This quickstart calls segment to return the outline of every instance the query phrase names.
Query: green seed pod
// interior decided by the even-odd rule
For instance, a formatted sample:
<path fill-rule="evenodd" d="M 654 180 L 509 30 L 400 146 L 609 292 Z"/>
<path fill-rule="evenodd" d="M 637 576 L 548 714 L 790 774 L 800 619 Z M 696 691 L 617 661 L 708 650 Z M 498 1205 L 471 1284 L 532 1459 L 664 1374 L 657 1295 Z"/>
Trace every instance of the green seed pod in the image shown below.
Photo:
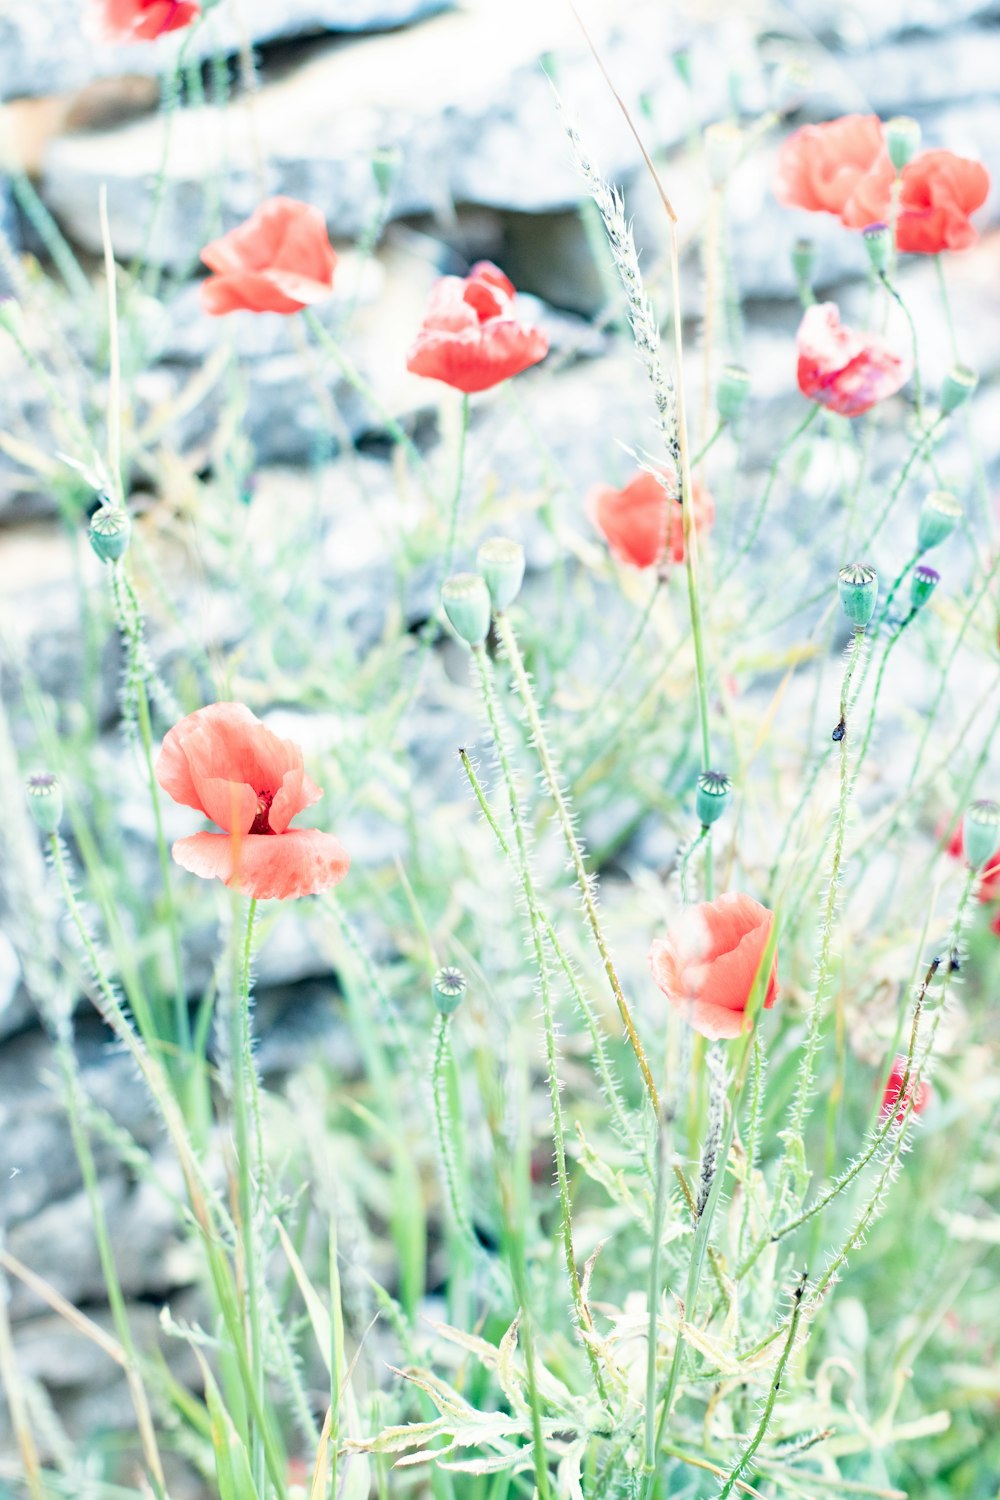
<path fill-rule="evenodd" d="M 887 122 L 885 129 L 885 135 L 889 156 L 898 174 L 910 162 L 920 145 L 922 132 L 919 123 L 910 116 L 897 116 Z"/>
<path fill-rule="evenodd" d="M 791 257 L 793 270 L 798 284 L 800 288 L 807 288 L 811 287 L 816 257 L 815 243 L 809 238 L 800 238 L 795 242 Z"/>
<path fill-rule="evenodd" d="M 489 589 L 480 574 L 464 573 L 454 575 L 445 581 L 441 590 L 441 600 L 446 615 L 457 636 L 473 647 L 480 645 L 484 642 L 489 632 L 491 619 L 491 602 Z"/>
<path fill-rule="evenodd" d="M 871 266 L 878 273 L 885 272 L 889 266 L 892 243 L 891 231 L 886 223 L 876 222 L 863 229 L 862 236 Z"/>
<path fill-rule="evenodd" d="M 847 617 L 856 628 L 864 628 L 871 619 L 876 607 L 878 592 L 878 576 L 875 570 L 866 564 L 852 563 L 839 570 L 838 585 L 842 606 Z"/>
<path fill-rule="evenodd" d="M 749 373 L 745 368 L 737 365 L 727 365 L 721 370 L 716 393 L 716 402 L 718 414 L 721 420 L 727 423 L 732 423 L 738 419 L 744 407 L 750 392 L 751 381 Z"/>
<path fill-rule="evenodd" d="M 934 592 L 940 580 L 940 575 L 938 571 L 931 567 L 921 564 L 916 567 L 911 578 L 911 608 L 913 612 L 920 610 L 928 601 Z"/>
<path fill-rule="evenodd" d="M 696 813 L 703 827 L 711 826 L 723 814 L 732 798 L 733 784 L 729 776 L 724 773 L 710 770 L 701 774 L 698 778 L 696 800 Z"/>
<path fill-rule="evenodd" d="M 710 183 L 716 188 L 725 185 L 739 161 L 743 150 L 743 135 L 739 128 L 724 122 L 711 125 L 706 128 L 703 139 L 706 169 Z"/>
<path fill-rule="evenodd" d="M 397 146 L 377 148 L 371 160 L 371 171 L 379 193 L 383 198 L 388 195 L 399 172 L 402 162 L 402 152 Z"/>
<path fill-rule="evenodd" d="M 30 775 L 26 783 L 26 789 L 28 804 L 37 826 L 46 834 L 52 834 L 58 831 L 61 820 L 63 808 L 63 799 L 60 785 L 56 777 L 50 773 L 43 772 Z"/>
<path fill-rule="evenodd" d="M 963 842 L 966 856 L 971 867 L 977 870 L 987 864 L 1000 847 L 1000 805 L 991 800 L 980 800 L 971 804 L 965 814 L 963 826 Z"/>
<path fill-rule="evenodd" d="M 918 550 L 922 552 L 940 544 L 953 532 L 962 516 L 962 508 L 954 495 L 944 490 L 934 490 L 925 497 L 919 513 L 917 542 Z"/>
<path fill-rule="evenodd" d="M 461 970 L 453 966 L 441 967 L 435 974 L 432 986 L 434 1002 L 439 1014 L 443 1016 L 450 1016 L 456 1011 L 466 992 L 467 982 Z"/>
<path fill-rule="evenodd" d="M 128 547 L 131 528 L 131 523 L 127 512 L 121 506 L 105 505 L 95 512 L 90 523 L 89 538 L 92 549 L 103 563 L 115 562 L 123 556 Z"/>
<path fill-rule="evenodd" d="M 525 571 L 525 556 L 523 546 L 518 542 L 502 537 L 494 537 L 486 540 L 480 547 L 477 554 L 477 566 L 488 588 L 494 611 L 499 613 L 508 608 L 520 591 Z"/>
<path fill-rule="evenodd" d="M 978 372 L 967 366 L 955 363 L 947 372 L 942 385 L 940 401 L 941 415 L 946 416 L 965 403 L 974 393 L 978 384 Z"/>

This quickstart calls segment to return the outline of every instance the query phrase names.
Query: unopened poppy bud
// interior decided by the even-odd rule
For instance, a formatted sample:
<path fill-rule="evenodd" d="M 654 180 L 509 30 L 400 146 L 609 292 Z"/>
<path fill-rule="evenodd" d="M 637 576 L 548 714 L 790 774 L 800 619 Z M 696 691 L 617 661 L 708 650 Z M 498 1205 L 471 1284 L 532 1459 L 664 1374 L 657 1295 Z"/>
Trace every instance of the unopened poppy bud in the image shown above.
<path fill-rule="evenodd" d="M 967 810 L 963 822 L 963 843 L 966 856 L 971 867 L 976 870 L 989 862 L 1000 846 L 1000 806 L 994 801 L 986 799 L 973 802 Z"/>
<path fill-rule="evenodd" d="M 402 162 L 402 153 L 397 146 L 377 148 L 372 158 L 371 171 L 380 195 L 387 196 L 399 172 Z"/>
<path fill-rule="evenodd" d="M 733 784 L 729 776 L 721 772 L 710 770 L 701 774 L 698 779 L 696 799 L 696 813 L 703 827 L 711 826 L 723 814 L 732 798 Z"/>
<path fill-rule="evenodd" d="M 916 120 L 908 116 L 897 116 L 887 122 L 885 129 L 885 138 L 890 159 L 897 172 L 901 172 L 914 156 L 920 145 L 921 139 L 921 127 Z"/>
<path fill-rule="evenodd" d="M 450 1016 L 455 1012 L 464 997 L 467 987 L 467 981 L 461 970 L 453 966 L 441 967 L 435 974 L 432 986 L 435 1006 L 441 1016 Z"/>
<path fill-rule="evenodd" d="M 911 609 L 915 612 L 922 608 L 928 601 L 934 592 L 940 580 L 940 575 L 938 571 L 931 567 L 921 564 L 916 567 L 911 578 Z"/>
<path fill-rule="evenodd" d="M 489 589 L 480 574 L 464 573 L 454 575 L 445 581 L 441 590 L 441 600 L 446 615 L 455 633 L 471 647 L 483 644 L 489 632 L 491 619 L 491 602 Z"/>
<path fill-rule="evenodd" d="M 715 187 L 721 187 L 727 182 L 740 159 L 743 147 L 742 133 L 737 126 L 727 123 L 719 123 L 708 126 L 704 135 L 705 164 L 710 183 Z"/>
<path fill-rule="evenodd" d="M 688 88 L 692 86 L 691 56 L 690 49 L 686 47 L 679 47 L 672 53 L 672 61 L 677 75 Z"/>
<path fill-rule="evenodd" d="M 946 416 L 965 403 L 974 393 L 978 384 L 978 372 L 967 366 L 960 364 L 954 364 L 945 376 L 942 385 L 940 401 L 941 415 Z"/>
<path fill-rule="evenodd" d="M 722 370 L 719 378 L 716 395 L 717 410 L 721 420 L 730 423 L 738 419 L 749 395 L 751 382 L 749 373 L 745 368 L 735 365 L 727 365 Z"/>
<path fill-rule="evenodd" d="M 839 570 L 838 584 L 841 603 L 847 617 L 855 627 L 863 629 L 871 619 L 876 607 L 878 592 L 878 576 L 875 570 L 866 564 L 852 563 Z"/>
<path fill-rule="evenodd" d="M 63 799 L 60 785 L 56 777 L 49 772 L 34 773 L 27 779 L 26 788 L 28 804 L 37 826 L 47 835 L 57 832 L 61 820 L 63 808 Z"/>
<path fill-rule="evenodd" d="M 962 508 L 954 495 L 945 490 L 933 490 L 925 497 L 919 513 L 917 542 L 920 553 L 940 544 L 954 531 L 962 516 Z"/>
<path fill-rule="evenodd" d="M 494 537 L 486 540 L 480 547 L 477 554 L 477 566 L 488 588 L 494 611 L 499 613 L 507 609 L 519 593 L 523 581 L 525 569 L 524 547 L 518 542 L 503 537 Z"/>
<path fill-rule="evenodd" d="M 799 287 L 811 287 L 816 255 L 815 244 L 811 239 L 801 238 L 795 241 L 791 257 L 793 270 Z"/>
<path fill-rule="evenodd" d="M 886 271 L 890 261 L 892 239 L 889 226 L 881 221 L 868 225 L 861 233 L 872 268 L 878 273 Z"/>
<path fill-rule="evenodd" d="M 92 549 L 100 560 L 105 563 L 117 561 L 125 554 L 129 543 L 131 523 L 127 512 L 121 506 L 105 505 L 95 512 L 90 523 L 89 538 Z"/>

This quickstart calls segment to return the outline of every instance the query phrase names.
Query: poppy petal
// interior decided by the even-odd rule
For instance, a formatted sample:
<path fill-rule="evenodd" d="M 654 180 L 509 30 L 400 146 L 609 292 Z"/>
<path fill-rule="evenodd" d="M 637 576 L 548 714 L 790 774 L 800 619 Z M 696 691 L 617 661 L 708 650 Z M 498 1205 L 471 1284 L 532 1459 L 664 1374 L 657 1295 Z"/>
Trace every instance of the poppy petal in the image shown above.
<path fill-rule="evenodd" d="M 348 872 L 350 860 L 346 850 L 333 835 L 315 829 L 290 830 L 280 835 L 250 834 L 240 837 L 227 834 L 200 833 L 177 841 L 172 850 L 175 861 L 188 871 L 203 878 L 218 878 L 226 885 L 254 899 L 287 899 L 319 893 L 339 883 Z"/>

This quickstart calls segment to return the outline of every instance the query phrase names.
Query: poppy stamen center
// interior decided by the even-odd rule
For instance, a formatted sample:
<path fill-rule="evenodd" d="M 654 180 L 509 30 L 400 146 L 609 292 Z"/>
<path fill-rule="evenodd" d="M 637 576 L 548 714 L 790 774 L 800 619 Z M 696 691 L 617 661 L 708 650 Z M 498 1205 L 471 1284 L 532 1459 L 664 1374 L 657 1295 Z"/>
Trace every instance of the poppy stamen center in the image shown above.
<path fill-rule="evenodd" d="M 272 834 L 273 830 L 269 823 L 269 812 L 275 793 L 268 791 L 262 791 L 257 793 L 257 812 L 250 830 L 250 834 Z"/>

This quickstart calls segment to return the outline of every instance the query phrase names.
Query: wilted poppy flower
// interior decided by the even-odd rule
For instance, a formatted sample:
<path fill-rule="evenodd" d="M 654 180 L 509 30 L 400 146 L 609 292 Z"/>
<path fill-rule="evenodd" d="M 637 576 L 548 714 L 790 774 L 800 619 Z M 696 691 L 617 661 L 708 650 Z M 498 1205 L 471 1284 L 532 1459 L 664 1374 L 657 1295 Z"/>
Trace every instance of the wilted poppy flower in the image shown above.
<path fill-rule="evenodd" d="M 202 306 L 210 315 L 222 315 L 241 310 L 290 314 L 330 296 L 337 258 L 329 240 L 323 215 L 314 206 L 283 196 L 275 196 L 263 202 L 246 222 L 203 248 L 200 259 L 217 275 L 207 278 L 201 285 Z"/>
<path fill-rule="evenodd" d="M 894 1109 L 898 1107 L 896 1122 L 902 1124 L 906 1116 L 906 1111 L 912 1097 L 912 1113 L 917 1114 L 922 1113 L 930 1101 L 932 1094 L 930 1082 L 922 1081 L 918 1084 L 915 1094 L 909 1083 L 901 1098 L 901 1090 L 906 1069 L 906 1056 L 896 1056 L 885 1087 L 880 1113 L 883 1119 L 887 1119 Z"/>
<path fill-rule="evenodd" d="M 648 958 L 657 985 L 693 1028 L 710 1040 L 736 1038 L 747 1027 L 746 1008 L 769 941 L 775 914 L 744 893 L 728 893 L 715 900 L 688 908 L 664 940 L 654 940 Z M 775 950 L 763 1006 L 771 1009 L 777 996 L 777 954 Z"/>
<path fill-rule="evenodd" d="M 832 302 L 812 305 L 805 312 L 797 334 L 798 361 L 797 374 L 799 387 L 804 395 L 841 415 L 853 417 L 864 413 L 878 402 L 896 393 L 908 380 L 912 371 L 912 360 L 908 354 L 899 354 L 883 339 L 876 335 L 856 331 L 842 325 L 837 307 Z"/>
<path fill-rule="evenodd" d="M 475 264 L 467 277 L 445 276 L 434 286 L 427 304 L 423 324 L 407 356 L 406 365 L 410 372 L 437 380 L 467 394 L 484 391 L 538 363 L 548 352 L 548 339 L 542 331 L 519 321 L 514 313 L 515 288 L 502 271 L 487 261 Z"/>
<path fill-rule="evenodd" d="M 774 186 L 775 195 L 783 204 L 844 217 L 846 222 L 853 222 L 855 196 L 863 189 L 868 174 L 877 169 L 882 159 L 888 160 L 879 119 L 874 115 L 851 114 L 823 124 L 804 126 L 790 135 L 782 144 L 778 156 Z M 879 214 L 871 214 L 861 222 L 868 223 L 878 218 Z"/>
<path fill-rule="evenodd" d="M 605 485 L 595 487 L 587 497 L 586 508 L 594 524 L 601 531 L 614 557 L 637 568 L 644 569 L 669 560 L 679 564 L 685 560 L 682 507 L 676 501 L 676 479 L 672 469 L 664 469 L 665 483 L 648 471 L 640 471 L 621 491 Z M 714 518 L 714 505 L 711 494 L 695 478 L 692 489 L 695 526 L 699 532 L 708 529 Z"/>
<path fill-rule="evenodd" d="M 221 701 L 188 715 L 167 733 L 155 767 L 158 782 L 175 801 L 198 810 L 225 831 L 221 833 L 202 832 L 176 841 L 172 856 L 185 869 L 204 878 L 216 878 L 257 899 L 284 899 L 318 893 L 338 883 L 347 873 L 350 858 L 335 836 L 313 829 L 290 829 L 291 818 L 321 798 L 322 791 L 304 774 L 302 749 L 270 731 L 242 704 Z"/>
<path fill-rule="evenodd" d="M 124 42 L 137 41 L 154 41 L 164 34 L 186 28 L 201 12 L 200 0 L 93 0 L 91 11 L 93 27 L 103 40 Z"/>

